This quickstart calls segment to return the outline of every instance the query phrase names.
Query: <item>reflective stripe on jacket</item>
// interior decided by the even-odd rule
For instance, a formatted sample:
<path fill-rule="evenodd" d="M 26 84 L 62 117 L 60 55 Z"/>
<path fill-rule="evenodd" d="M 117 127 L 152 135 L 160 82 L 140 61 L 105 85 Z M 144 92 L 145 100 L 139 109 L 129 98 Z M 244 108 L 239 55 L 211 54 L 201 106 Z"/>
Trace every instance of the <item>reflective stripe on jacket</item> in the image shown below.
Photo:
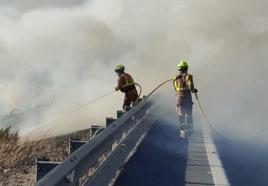
<path fill-rule="evenodd" d="M 176 91 L 177 92 L 181 92 L 186 90 L 190 90 L 189 81 L 191 77 L 191 75 L 187 73 L 184 75 L 175 76 L 173 79 L 173 84 Z"/>
<path fill-rule="evenodd" d="M 132 76 L 126 73 L 124 73 L 120 75 L 118 81 L 118 87 L 121 91 L 125 92 L 131 89 L 134 89 L 135 88 L 135 84 L 133 78 L 131 77 Z"/>

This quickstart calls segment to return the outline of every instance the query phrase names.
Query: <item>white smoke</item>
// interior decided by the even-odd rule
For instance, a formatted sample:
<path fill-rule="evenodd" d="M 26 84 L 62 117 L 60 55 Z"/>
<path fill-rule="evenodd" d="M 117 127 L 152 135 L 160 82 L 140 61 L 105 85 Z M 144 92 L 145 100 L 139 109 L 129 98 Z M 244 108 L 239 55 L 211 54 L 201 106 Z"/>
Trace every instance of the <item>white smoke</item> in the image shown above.
<path fill-rule="evenodd" d="M 197 0 L 154 0 L 140 1 L 116 0 L 112 1 L 104 0 L 93 0 L 89 1 L 80 1 L 76 3 L 60 1 L 45 3 L 30 1 L 26 4 L 19 1 L 11 2 L 1 2 L 0 15 L 0 102 L 2 115 L 14 108 L 19 108 L 24 110 L 45 100 L 53 100 L 53 106 L 46 113 L 42 120 L 49 120 L 58 115 L 63 115 L 93 98 L 113 89 L 117 78 L 113 72 L 114 65 L 118 63 L 125 64 L 129 73 L 133 74 L 135 80 L 143 85 L 146 94 L 159 83 L 173 76 L 176 71 L 176 64 L 179 59 L 184 59 L 190 63 L 190 71 L 194 76 L 196 86 L 199 90 L 200 98 L 209 117 L 222 131 L 232 135 L 243 137 L 246 132 L 249 137 L 262 139 L 268 133 L 265 124 L 265 114 L 267 110 L 267 102 L 265 98 L 268 88 L 266 83 L 268 66 L 266 62 L 267 54 L 266 50 L 268 42 L 267 1 L 263 0 L 256 1 L 244 0 L 231 1 Z M 68 125 L 64 122 L 57 121 L 50 125 L 57 127 L 59 131 L 70 130 L 86 127 L 90 123 L 102 123 L 105 115 L 113 115 L 116 109 L 121 109 L 122 96 L 118 93 L 92 106 L 87 107 L 72 119 L 66 118 Z"/>

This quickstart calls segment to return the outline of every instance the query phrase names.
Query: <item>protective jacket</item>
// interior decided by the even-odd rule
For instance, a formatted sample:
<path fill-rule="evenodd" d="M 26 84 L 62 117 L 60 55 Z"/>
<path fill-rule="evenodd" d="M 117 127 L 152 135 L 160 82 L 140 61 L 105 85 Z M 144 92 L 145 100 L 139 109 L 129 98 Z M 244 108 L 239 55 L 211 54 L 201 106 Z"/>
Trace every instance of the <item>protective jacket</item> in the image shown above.
<path fill-rule="evenodd" d="M 131 77 L 132 76 L 126 73 L 122 73 L 119 77 L 118 79 L 118 83 L 117 88 L 121 91 L 126 93 L 127 92 L 132 89 L 135 89 L 135 86 L 133 78 Z"/>
<path fill-rule="evenodd" d="M 117 89 L 125 93 L 125 94 L 124 102 L 123 105 L 124 110 L 126 106 L 130 106 L 131 104 L 132 103 L 138 100 L 138 93 L 135 86 L 133 78 L 129 74 L 125 73 L 121 73 L 118 79 L 118 82 Z"/>
<path fill-rule="evenodd" d="M 173 83 L 176 93 L 177 106 L 192 107 L 193 102 L 192 101 L 191 91 L 195 90 L 194 89 L 193 79 L 192 75 L 191 75 L 187 73 L 183 73 L 174 77 L 173 82 Z"/>

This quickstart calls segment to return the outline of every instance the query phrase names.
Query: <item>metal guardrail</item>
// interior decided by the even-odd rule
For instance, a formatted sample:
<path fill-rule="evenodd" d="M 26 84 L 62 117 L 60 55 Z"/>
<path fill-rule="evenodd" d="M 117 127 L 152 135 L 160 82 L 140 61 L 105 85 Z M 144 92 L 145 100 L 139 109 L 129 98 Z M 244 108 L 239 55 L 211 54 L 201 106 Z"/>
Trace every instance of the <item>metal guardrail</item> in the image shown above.
<path fill-rule="evenodd" d="M 36 165 L 36 181 L 40 180 L 43 177 L 49 172 L 61 163 L 59 162 L 49 162 L 49 159 L 45 160 L 37 160 Z"/>
<path fill-rule="evenodd" d="M 119 112 L 120 118 L 116 120 L 113 120 L 109 126 L 91 140 L 86 143 L 70 155 L 60 164 L 53 169 L 45 176 L 35 183 L 35 186 L 52 186 L 56 185 L 63 186 L 85 185 L 98 186 L 108 185 L 112 180 L 116 173 L 123 165 L 132 150 L 139 141 L 139 140 L 149 129 L 154 121 L 153 121 L 147 116 L 153 113 L 153 103 L 148 100 L 144 100 L 139 104 L 123 114 Z"/>
<path fill-rule="evenodd" d="M 69 139 L 69 154 L 71 154 L 81 147 L 83 145 L 87 143 L 89 141 L 84 141 L 73 139 Z"/>

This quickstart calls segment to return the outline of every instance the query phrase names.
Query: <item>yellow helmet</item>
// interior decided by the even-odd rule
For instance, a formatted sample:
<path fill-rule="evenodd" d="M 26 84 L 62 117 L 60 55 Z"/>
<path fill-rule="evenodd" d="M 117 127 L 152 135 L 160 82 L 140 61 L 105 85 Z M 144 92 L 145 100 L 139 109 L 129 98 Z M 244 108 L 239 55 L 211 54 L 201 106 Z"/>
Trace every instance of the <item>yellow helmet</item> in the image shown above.
<path fill-rule="evenodd" d="M 115 71 L 116 72 L 124 72 L 125 67 L 123 66 L 125 65 L 119 64 L 117 66 L 116 64 Z"/>
<path fill-rule="evenodd" d="M 182 60 L 178 63 L 177 67 L 178 65 L 178 70 L 184 69 L 188 69 L 188 65 L 187 62 L 186 62 L 183 60 Z"/>

